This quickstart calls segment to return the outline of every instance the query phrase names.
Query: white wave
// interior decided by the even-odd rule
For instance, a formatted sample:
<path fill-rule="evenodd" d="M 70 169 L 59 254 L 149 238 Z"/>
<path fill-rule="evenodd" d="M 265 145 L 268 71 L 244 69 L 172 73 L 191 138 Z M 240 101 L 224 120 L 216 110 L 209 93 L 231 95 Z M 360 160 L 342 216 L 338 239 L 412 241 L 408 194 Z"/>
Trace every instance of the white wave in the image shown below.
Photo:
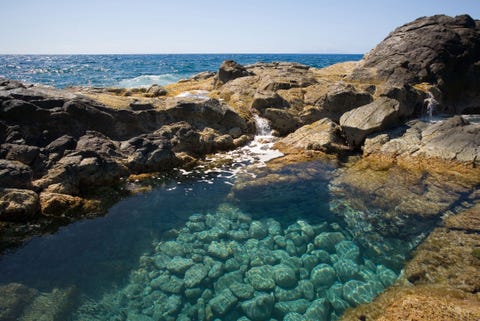
<path fill-rule="evenodd" d="M 184 77 L 180 75 L 170 74 L 164 74 L 162 75 L 144 75 L 129 79 L 124 79 L 119 82 L 118 86 L 124 88 L 136 88 L 149 87 L 154 84 L 161 85 L 165 85 L 177 82 Z"/>
<path fill-rule="evenodd" d="M 205 99 L 209 99 L 209 91 L 205 90 L 193 90 L 191 91 L 182 92 L 175 97 L 186 98 Z"/>

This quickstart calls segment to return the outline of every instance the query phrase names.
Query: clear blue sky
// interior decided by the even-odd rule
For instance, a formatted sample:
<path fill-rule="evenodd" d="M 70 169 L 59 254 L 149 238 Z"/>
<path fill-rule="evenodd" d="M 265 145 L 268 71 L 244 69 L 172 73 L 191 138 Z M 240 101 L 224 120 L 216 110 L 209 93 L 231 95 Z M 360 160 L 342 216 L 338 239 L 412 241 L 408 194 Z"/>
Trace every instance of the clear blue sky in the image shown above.
<path fill-rule="evenodd" d="M 259 0 L 131 0 L 0 0 L 0 53 L 33 53 L 228 53 L 365 53 L 372 48 L 396 27 L 421 16 L 442 13 L 452 15 L 466 13 L 480 20 L 480 0 Z"/>

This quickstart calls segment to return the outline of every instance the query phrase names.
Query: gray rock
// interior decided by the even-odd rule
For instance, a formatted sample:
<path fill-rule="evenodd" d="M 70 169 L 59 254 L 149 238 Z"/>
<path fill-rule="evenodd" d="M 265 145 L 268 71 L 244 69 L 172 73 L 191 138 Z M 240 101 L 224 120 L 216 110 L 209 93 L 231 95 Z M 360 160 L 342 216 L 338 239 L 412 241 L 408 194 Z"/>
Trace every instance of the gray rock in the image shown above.
<path fill-rule="evenodd" d="M 186 270 L 184 278 L 185 287 L 190 288 L 192 288 L 198 286 L 207 276 L 209 272 L 209 270 L 205 265 L 201 264 L 196 264 L 192 266 L 187 270 Z"/>
<path fill-rule="evenodd" d="M 273 279 L 273 270 L 271 266 L 266 265 L 260 266 L 252 268 L 246 272 L 246 278 L 251 285 L 258 291 L 265 291 L 272 290 L 275 286 L 275 282 Z"/>
<path fill-rule="evenodd" d="M 301 257 L 302 262 L 302 266 L 308 270 L 312 270 L 314 267 L 320 263 L 319 259 L 317 256 L 309 254 L 303 254 Z M 324 263 L 330 263 L 328 262 L 321 262 Z"/>
<path fill-rule="evenodd" d="M 329 265 L 325 264 L 321 264 L 317 266 L 311 271 L 311 273 L 310 278 L 313 284 L 318 287 L 319 286 L 326 286 L 328 287 L 334 283 L 336 279 L 336 275 L 335 270 Z"/>
<path fill-rule="evenodd" d="M 261 91 L 255 93 L 251 106 L 252 109 L 257 109 L 262 115 L 266 108 L 280 108 L 288 106 L 288 103 L 279 95 L 275 92 L 271 91 Z"/>
<path fill-rule="evenodd" d="M 361 145 L 369 134 L 391 128 L 400 124 L 402 117 L 409 116 L 408 111 L 403 110 L 401 104 L 396 100 L 385 97 L 381 97 L 368 104 L 354 109 L 343 114 L 340 119 L 340 125 L 344 133 L 348 143 L 352 146 L 357 147 Z"/>
<path fill-rule="evenodd" d="M 251 73 L 246 70 L 245 67 L 232 60 L 227 60 L 222 63 L 216 76 L 215 75 L 214 84 L 216 88 L 217 88 L 226 83 L 234 79 L 251 75 Z"/>
<path fill-rule="evenodd" d="M 264 293 L 258 293 L 252 300 L 245 301 L 241 304 L 241 308 L 248 318 L 254 321 L 263 321 L 268 320 L 271 316 L 273 309 L 274 303 L 274 299 L 272 295 Z"/>
<path fill-rule="evenodd" d="M 210 300 L 209 303 L 213 312 L 217 315 L 221 316 L 226 314 L 229 310 L 235 306 L 238 301 L 237 297 L 233 295 L 233 294 L 229 289 L 225 289 L 222 291 Z"/>
<path fill-rule="evenodd" d="M 339 126 L 328 118 L 324 118 L 311 124 L 305 125 L 295 131 L 279 141 L 279 142 L 288 146 L 289 147 L 304 150 L 315 150 L 327 152 L 337 151 L 341 149 L 346 149 L 346 143 L 342 137 L 342 133 Z"/>
<path fill-rule="evenodd" d="M 480 163 L 480 149 L 478 145 L 480 138 L 480 124 L 469 123 L 467 120 L 459 116 L 455 116 L 436 123 L 429 123 L 418 121 L 413 121 L 407 124 L 407 129 L 401 132 L 394 130 L 367 138 L 365 142 L 364 155 L 376 154 L 382 154 L 394 157 L 412 157 L 435 158 L 475 165 Z"/>
<path fill-rule="evenodd" d="M 271 125 L 272 129 L 276 130 L 281 135 L 286 135 L 296 130 L 299 126 L 299 121 L 295 117 L 295 116 L 288 111 L 283 109 L 277 108 L 266 108 L 263 116 L 269 120 Z"/>
<path fill-rule="evenodd" d="M 478 112 L 479 83 L 472 84 L 470 79 L 478 79 L 480 72 L 473 67 L 478 60 L 478 44 L 480 40 L 478 23 L 467 15 L 452 17 L 441 15 L 427 17 L 422 17 L 395 29 L 385 39 L 366 55 L 359 67 L 353 72 L 350 78 L 360 81 L 375 79 L 394 86 L 402 86 L 406 84 L 415 84 L 426 82 L 436 85 L 442 94 L 442 99 L 438 102 L 444 106 L 444 110 L 451 113 L 461 113 L 464 108 L 471 108 L 471 112 Z"/>

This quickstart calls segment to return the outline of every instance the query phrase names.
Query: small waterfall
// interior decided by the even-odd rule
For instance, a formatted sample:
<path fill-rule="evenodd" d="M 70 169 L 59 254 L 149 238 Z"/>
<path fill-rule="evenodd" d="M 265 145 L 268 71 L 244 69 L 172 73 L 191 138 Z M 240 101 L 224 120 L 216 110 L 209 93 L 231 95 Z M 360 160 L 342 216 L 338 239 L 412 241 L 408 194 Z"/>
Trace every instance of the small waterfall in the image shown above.
<path fill-rule="evenodd" d="M 270 126 L 268 120 L 259 116 L 255 114 L 254 116 L 253 116 L 256 128 L 257 134 L 259 136 L 272 136 L 272 131 Z"/>
<path fill-rule="evenodd" d="M 436 106 L 438 106 L 438 101 L 436 100 L 431 92 L 428 92 L 429 97 L 424 100 L 425 105 L 426 105 L 428 116 L 428 120 L 431 121 L 432 121 L 433 114 L 435 110 Z"/>
<path fill-rule="evenodd" d="M 255 114 L 253 117 L 254 118 L 257 134 L 252 142 L 247 146 L 242 148 L 252 154 L 263 164 L 269 160 L 283 156 L 282 152 L 272 148 L 277 138 L 272 135 L 272 130 L 269 123 L 267 119 L 261 117 Z"/>

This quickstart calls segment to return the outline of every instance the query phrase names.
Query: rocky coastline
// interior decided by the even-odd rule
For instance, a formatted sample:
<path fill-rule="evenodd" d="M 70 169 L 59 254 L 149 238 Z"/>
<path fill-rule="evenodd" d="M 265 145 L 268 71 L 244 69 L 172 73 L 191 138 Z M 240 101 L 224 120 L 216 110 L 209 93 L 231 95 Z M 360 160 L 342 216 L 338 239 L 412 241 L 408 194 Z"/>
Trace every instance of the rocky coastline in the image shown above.
<path fill-rule="evenodd" d="M 131 192 L 124 190 L 125 183 L 142 175 L 170 171 L 176 168 L 193 166 L 197 160 L 215 152 L 235 149 L 251 141 L 255 133 L 254 114 L 267 118 L 279 139 L 276 145 L 286 156 L 270 163 L 271 168 L 315 157 L 340 158 L 345 165 L 331 182 L 331 191 L 341 199 L 338 208 L 348 222 L 361 212 L 373 226 L 377 223 L 368 217 L 367 198 L 378 207 L 395 208 L 385 213 L 398 229 L 389 230 L 389 226 L 374 226 L 388 233 L 410 233 L 409 216 L 424 217 L 426 224 L 440 224 L 417 249 L 397 283 L 370 303 L 347 311 L 341 320 L 404 320 L 408 313 L 415 313 L 422 320 L 431 320 L 429 311 L 440 305 L 445 308 L 432 316 L 436 320 L 475 320 L 479 318 L 480 223 L 480 124 L 475 118 L 480 112 L 480 22 L 466 15 L 454 17 L 440 15 L 420 18 L 396 29 L 360 61 L 343 63 L 320 69 L 293 63 L 259 63 L 243 66 L 233 61 L 225 61 L 216 73 L 207 72 L 165 87 L 155 85 L 147 89 L 95 88 L 68 88 L 63 90 L 0 79 L 0 251 L 36 234 L 50 232 L 60 225 L 85 217 L 101 215 L 111 203 Z M 255 186 L 247 184 L 237 188 L 237 193 Z M 357 231 L 364 234 L 364 226 Z"/>

